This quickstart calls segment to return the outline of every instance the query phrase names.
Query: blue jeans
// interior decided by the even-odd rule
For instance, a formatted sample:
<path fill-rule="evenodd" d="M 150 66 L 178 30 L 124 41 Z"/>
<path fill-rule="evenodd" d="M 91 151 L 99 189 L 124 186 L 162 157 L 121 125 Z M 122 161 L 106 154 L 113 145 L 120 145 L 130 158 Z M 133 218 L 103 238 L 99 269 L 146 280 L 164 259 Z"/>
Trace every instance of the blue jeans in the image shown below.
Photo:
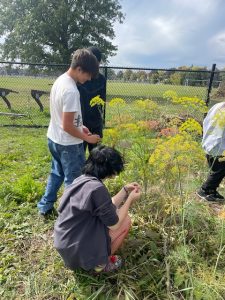
<path fill-rule="evenodd" d="M 81 171 L 84 165 L 85 159 L 83 143 L 72 145 L 65 146 L 55 143 L 48 138 L 48 145 L 50 152 L 52 156 L 52 162 L 50 175 L 49 175 L 45 193 L 39 202 L 37 206 L 40 212 L 41 213 L 45 213 L 53 208 L 54 204 L 57 199 L 57 193 L 63 182 L 64 182 L 65 187 L 71 184 L 75 178 L 81 175 Z"/>

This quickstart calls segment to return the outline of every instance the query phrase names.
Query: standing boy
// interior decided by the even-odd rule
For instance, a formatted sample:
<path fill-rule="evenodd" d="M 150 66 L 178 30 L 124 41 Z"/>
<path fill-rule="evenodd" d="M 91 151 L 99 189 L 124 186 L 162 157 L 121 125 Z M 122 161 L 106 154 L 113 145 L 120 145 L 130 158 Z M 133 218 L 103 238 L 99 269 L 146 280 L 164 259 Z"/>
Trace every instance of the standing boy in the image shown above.
<path fill-rule="evenodd" d="M 50 97 L 50 110 L 51 118 L 47 133 L 48 141 L 48 145 L 52 158 L 52 165 L 45 192 L 38 204 L 39 213 L 45 216 L 52 213 L 54 204 L 57 199 L 57 193 L 63 182 L 66 187 L 72 183 L 75 178 L 81 175 L 81 170 L 83 167 L 85 159 L 84 154 L 83 141 L 95 144 L 100 141 L 100 135 L 92 134 L 83 124 L 80 103 L 80 96 L 77 87 L 77 82 L 82 84 L 96 75 L 99 67 L 96 57 L 86 49 L 78 49 L 73 55 L 71 65 L 67 72 L 57 78 L 52 87 Z"/>
<path fill-rule="evenodd" d="M 225 143 L 225 102 L 221 102 L 223 103 L 218 103 L 211 108 L 203 122 L 203 137 L 202 144 L 203 148 L 206 153 L 206 156 L 210 170 L 206 181 L 202 184 L 201 188 L 197 191 L 197 195 L 201 198 L 208 201 L 212 201 L 223 202 L 225 198 L 216 191 L 225 176 L 225 163 L 224 159 Z"/>
<path fill-rule="evenodd" d="M 103 117 L 102 119 L 103 110 L 101 106 L 96 105 L 92 107 L 90 106 L 90 102 L 93 97 L 98 96 L 103 100 L 106 101 L 106 79 L 100 72 L 97 77 L 90 80 L 82 84 L 78 85 L 78 87 L 80 94 L 81 105 L 83 120 L 83 124 L 88 127 L 91 132 L 97 134 L 102 138 L 103 134 Z M 96 56 L 99 65 L 102 58 L 102 54 L 100 50 L 96 47 L 91 47 L 87 49 Z M 85 152 L 88 145 L 89 152 L 97 145 L 95 144 L 84 141 L 84 146 Z"/>

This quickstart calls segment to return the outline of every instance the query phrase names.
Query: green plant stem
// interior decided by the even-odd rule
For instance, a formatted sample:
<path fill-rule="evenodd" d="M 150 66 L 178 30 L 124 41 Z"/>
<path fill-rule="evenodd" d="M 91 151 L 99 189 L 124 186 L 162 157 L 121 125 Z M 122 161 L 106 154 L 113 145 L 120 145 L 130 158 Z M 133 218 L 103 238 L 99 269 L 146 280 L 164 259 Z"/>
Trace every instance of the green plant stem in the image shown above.
<path fill-rule="evenodd" d="M 179 164 L 176 157 L 176 162 L 178 170 L 178 180 L 180 196 L 181 201 L 182 205 L 181 210 L 182 208 L 182 216 L 181 214 L 182 222 L 182 232 L 184 248 L 185 250 L 186 244 L 186 238 L 184 232 L 185 232 L 184 225 L 185 221 L 184 204 L 184 200 L 182 191 L 181 178 L 181 173 Z M 191 290 L 190 300 L 194 299 L 193 298 L 193 289 L 194 291 L 193 282 L 193 278 L 192 271 L 189 265 L 188 256 L 187 258 L 186 250 L 185 252 L 185 256 L 186 262 L 188 269 L 191 283 L 190 292 Z"/>
<path fill-rule="evenodd" d="M 221 245 L 223 244 L 224 228 L 224 219 L 222 219 L 222 227 L 220 239 L 220 244 L 219 251 L 217 257 L 216 263 L 214 269 L 213 275 L 215 276 L 216 272 L 220 257 L 225 247 L 225 245 Z"/>

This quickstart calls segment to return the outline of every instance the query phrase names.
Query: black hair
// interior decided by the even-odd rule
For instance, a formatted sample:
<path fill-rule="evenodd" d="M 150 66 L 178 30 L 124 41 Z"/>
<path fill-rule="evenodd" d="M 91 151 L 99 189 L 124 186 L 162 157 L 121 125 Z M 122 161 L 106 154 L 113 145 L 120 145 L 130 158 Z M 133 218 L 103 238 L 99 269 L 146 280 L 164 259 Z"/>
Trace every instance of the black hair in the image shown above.
<path fill-rule="evenodd" d="M 96 177 L 101 180 L 102 179 L 113 176 L 118 174 L 122 171 L 124 170 L 124 161 L 122 156 L 119 151 L 113 148 L 102 145 L 96 147 L 91 151 L 89 156 L 85 163 L 82 174 L 89 175 Z"/>
<path fill-rule="evenodd" d="M 70 67 L 75 70 L 78 66 L 79 67 L 81 68 L 83 72 L 87 72 L 87 73 L 91 74 L 92 77 L 96 77 L 98 75 L 99 69 L 99 64 L 96 57 L 93 53 L 86 49 L 77 49 L 73 54 L 71 63 Z"/>
<path fill-rule="evenodd" d="M 94 56 L 95 54 L 95 56 L 100 64 L 102 58 L 102 54 L 100 49 L 94 46 L 87 48 Z"/>

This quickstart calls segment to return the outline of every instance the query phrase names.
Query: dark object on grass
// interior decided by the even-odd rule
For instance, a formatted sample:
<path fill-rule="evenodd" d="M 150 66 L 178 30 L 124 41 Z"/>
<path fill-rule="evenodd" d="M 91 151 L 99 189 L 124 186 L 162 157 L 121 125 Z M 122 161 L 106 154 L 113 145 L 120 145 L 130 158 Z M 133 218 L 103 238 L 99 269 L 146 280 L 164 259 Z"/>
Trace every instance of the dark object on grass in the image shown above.
<path fill-rule="evenodd" d="M 53 208 L 49 210 L 45 213 L 39 213 L 39 216 L 43 218 L 44 219 L 48 219 L 52 218 L 55 219 L 55 217 L 58 217 L 58 213 L 56 209 L 54 208 Z"/>
<path fill-rule="evenodd" d="M 9 110 L 10 108 L 11 110 L 11 104 L 7 98 L 6 99 L 6 95 L 8 95 L 10 93 L 17 93 L 18 95 L 18 92 L 13 90 L 4 88 L 0 88 L 0 98 L 1 96 L 3 100 L 6 104 Z"/>
<path fill-rule="evenodd" d="M 195 193 L 202 199 L 210 202 L 214 202 L 223 203 L 225 201 L 224 197 L 215 190 L 207 191 L 201 188 Z"/>
<path fill-rule="evenodd" d="M 40 97 L 45 94 L 45 95 L 49 95 L 49 92 L 38 90 L 31 90 L 31 95 L 36 102 L 40 108 L 41 109 L 39 110 L 43 112 L 44 109 L 43 105 L 40 100 Z"/>

